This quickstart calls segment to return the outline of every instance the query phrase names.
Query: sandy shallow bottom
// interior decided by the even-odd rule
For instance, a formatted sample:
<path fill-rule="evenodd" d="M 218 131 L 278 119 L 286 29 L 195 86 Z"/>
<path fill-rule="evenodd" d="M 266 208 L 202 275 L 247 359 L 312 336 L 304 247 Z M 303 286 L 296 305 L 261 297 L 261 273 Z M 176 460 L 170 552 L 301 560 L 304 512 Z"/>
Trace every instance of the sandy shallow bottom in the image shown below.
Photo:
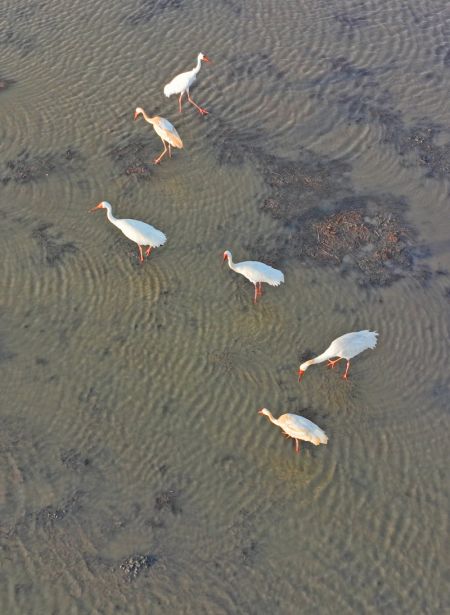
<path fill-rule="evenodd" d="M 450 613 L 448 522 L 450 220 L 448 215 L 450 163 L 450 15 L 445 0 L 381 3 L 367 0 L 274 1 L 162 2 L 137 0 L 105 3 L 8 0 L 0 10 L 0 168 L 1 250 L 0 361 L 2 387 L 0 450 L 0 604 L 2 613 L 409 613 Z M 379 331 L 379 345 L 354 360 L 349 383 L 322 366 L 310 369 L 300 385 L 295 377 L 299 361 L 322 351 L 338 334 L 366 328 Z M 111 201 L 115 215 L 147 221 L 167 233 L 168 241 L 141 267 L 136 250 L 99 212 L 87 214 L 102 198 Z M 329 436 L 328 446 L 303 445 L 300 456 L 257 411 L 264 405 L 275 413 L 296 412 L 319 424 Z M 267 290 L 257 306 L 252 305 L 252 286 L 220 264 L 223 250 L 232 249 L 235 260 L 262 259 L 285 271 L 285 285 Z M 176 98 L 165 99 L 161 89 L 174 74 L 193 66 L 199 50 L 215 62 L 202 68 L 193 96 L 211 112 L 205 119 L 188 106 L 179 116 Z M 131 121 L 137 104 L 174 122 L 186 146 L 156 168 L 150 164 L 162 145 L 147 123 Z M 370 239 L 351 244 L 352 227 L 336 249 L 336 235 L 319 235 L 341 211 L 359 217 L 358 233 L 370 232 Z"/>

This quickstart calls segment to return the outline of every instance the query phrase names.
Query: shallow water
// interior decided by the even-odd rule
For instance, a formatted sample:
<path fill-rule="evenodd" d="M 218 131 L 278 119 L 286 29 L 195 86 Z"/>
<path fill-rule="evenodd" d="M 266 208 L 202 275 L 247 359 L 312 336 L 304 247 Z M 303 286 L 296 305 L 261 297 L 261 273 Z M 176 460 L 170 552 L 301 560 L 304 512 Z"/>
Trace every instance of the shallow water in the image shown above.
<path fill-rule="evenodd" d="M 450 12 L 446 0 L 379 3 L 334 0 L 183 2 L 73 2 L 6 0 L 0 10 L 1 78 L 16 82 L 0 93 L 1 268 L 0 355 L 2 383 L 0 605 L 3 613 L 449 613 L 448 456 L 450 377 L 448 367 L 450 272 L 449 168 L 450 160 Z M 264 172 L 293 160 L 302 170 L 310 159 L 330 179 L 327 194 L 307 190 L 298 198 L 306 213 L 332 206 L 333 199 L 370 197 L 392 209 L 412 235 L 411 266 L 397 271 L 386 287 L 370 284 L 356 266 L 333 267 L 300 257 L 292 248 L 295 220 L 279 221 L 260 208 L 273 191 Z M 322 366 L 310 369 L 299 386 L 295 376 L 301 356 L 322 351 L 339 334 L 364 328 L 379 330 L 379 345 L 354 360 L 349 383 Z M 162 150 L 149 125 L 131 120 L 136 105 L 172 120 L 186 146 L 143 176 L 127 173 L 111 152 L 142 139 L 146 163 Z M 102 199 L 111 201 L 116 216 L 145 220 L 167 233 L 168 241 L 141 267 L 135 248 L 98 212 L 87 211 Z M 300 413 L 319 424 L 330 437 L 327 447 L 303 446 L 300 456 L 257 411 L 260 407 Z M 259 305 L 252 306 L 252 285 L 220 265 L 223 249 L 232 249 L 236 261 L 267 256 L 287 275 L 283 287 L 267 289 Z M 215 61 L 203 67 L 192 96 L 211 111 L 206 119 L 188 106 L 179 116 L 176 98 L 165 99 L 161 89 L 171 76 L 192 66 L 200 49 Z M 119 566 L 134 554 L 151 554 L 157 561 L 133 580 Z"/>

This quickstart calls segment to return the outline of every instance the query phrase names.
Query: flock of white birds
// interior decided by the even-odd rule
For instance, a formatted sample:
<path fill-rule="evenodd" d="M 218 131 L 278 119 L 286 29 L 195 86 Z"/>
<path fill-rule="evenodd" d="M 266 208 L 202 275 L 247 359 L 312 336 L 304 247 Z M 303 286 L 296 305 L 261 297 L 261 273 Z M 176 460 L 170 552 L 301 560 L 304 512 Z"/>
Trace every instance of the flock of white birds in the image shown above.
<path fill-rule="evenodd" d="M 328 367 L 334 368 L 335 364 L 344 358 L 347 362 L 343 378 L 347 380 L 351 359 L 365 350 L 375 348 L 378 333 L 366 330 L 346 334 L 336 338 L 323 353 L 301 364 L 298 371 L 299 382 L 310 365 L 328 361 Z M 140 262 L 144 261 L 142 248 L 146 247 L 146 256 L 150 255 L 152 249 L 164 245 L 167 238 L 163 232 L 146 223 L 131 219 L 118 219 L 113 216 L 111 203 L 103 201 L 91 210 L 106 209 L 108 220 L 123 232 L 126 237 L 138 245 Z M 283 436 L 294 439 L 296 453 L 300 452 L 300 440 L 307 441 L 315 445 L 327 444 L 328 438 L 323 430 L 307 418 L 294 414 L 286 413 L 276 419 L 267 408 L 262 408 L 258 413 L 267 416 L 270 421 L 281 428 Z M 254 286 L 254 304 L 262 293 L 262 284 L 266 283 L 272 286 L 279 286 L 284 280 L 284 273 L 261 262 L 253 261 L 234 263 L 231 252 L 227 249 L 223 255 L 223 260 L 228 262 L 229 268 L 247 278 Z M 177 75 L 164 88 L 164 94 L 168 97 L 174 94 L 179 95 L 179 111 L 182 112 L 182 99 L 186 93 L 188 101 L 203 115 L 207 115 L 208 111 L 196 104 L 190 96 L 190 89 L 194 83 L 203 62 L 212 62 L 205 54 L 199 52 L 196 66 L 191 70 Z M 163 142 L 164 150 L 153 162 L 157 165 L 167 153 L 172 156 L 171 147 L 183 148 L 183 143 L 175 127 L 165 118 L 158 116 L 149 117 L 141 107 L 137 107 L 134 116 L 135 120 L 142 116 L 154 129 Z"/>

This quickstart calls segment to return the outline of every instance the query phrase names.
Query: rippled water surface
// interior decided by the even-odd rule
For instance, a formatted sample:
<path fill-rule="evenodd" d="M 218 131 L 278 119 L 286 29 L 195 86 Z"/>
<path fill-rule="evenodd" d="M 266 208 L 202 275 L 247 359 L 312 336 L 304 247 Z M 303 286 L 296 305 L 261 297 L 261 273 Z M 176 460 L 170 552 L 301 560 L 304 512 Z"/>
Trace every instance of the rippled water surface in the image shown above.
<path fill-rule="evenodd" d="M 0 9 L 0 152 L 1 264 L 0 355 L 2 403 L 0 441 L 1 554 L 0 595 L 1 613 L 450 613 L 448 519 L 450 225 L 449 212 L 450 144 L 450 10 L 447 0 L 286 0 L 194 0 L 58 1 L 4 0 Z M 379 330 L 379 346 L 354 360 L 349 383 L 322 366 L 311 368 L 300 385 L 295 376 L 300 360 L 320 352 L 339 334 L 365 328 Z M 115 215 L 147 221 L 167 233 L 168 242 L 140 266 L 135 246 L 107 221 L 104 212 L 87 213 L 103 198 L 111 201 Z M 300 456 L 256 410 L 265 405 L 277 415 L 294 411 L 318 423 L 329 436 L 328 446 L 303 445 Z M 267 289 L 258 306 L 252 306 L 252 285 L 220 264 L 223 249 L 232 250 L 236 260 L 261 259 L 285 271 L 286 284 Z M 200 50 L 214 61 L 202 67 L 193 97 L 211 112 L 205 119 L 188 105 L 179 116 L 176 98 L 166 99 L 161 90 L 172 76 L 193 66 Z M 359 252 L 328 252 L 337 235 L 321 222 L 344 210 L 374 230 Z M 158 167 L 150 165 L 162 146 L 148 123 L 132 121 L 135 106 L 173 121 L 186 145 Z M 388 260 L 380 242 L 387 238 L 403 250 Z M 357 232 L 346 217 L 345 232 Z M 325 245 L 318 229 L 331 233 Z"/>

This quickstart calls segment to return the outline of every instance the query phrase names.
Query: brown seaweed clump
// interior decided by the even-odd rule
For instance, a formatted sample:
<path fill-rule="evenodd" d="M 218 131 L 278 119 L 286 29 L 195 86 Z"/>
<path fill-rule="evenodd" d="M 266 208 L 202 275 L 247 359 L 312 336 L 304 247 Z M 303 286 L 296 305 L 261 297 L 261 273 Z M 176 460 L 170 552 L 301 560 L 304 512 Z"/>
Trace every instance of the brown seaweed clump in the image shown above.
<path fill-rule="evenodd" d="M 413 231 L 407 227 L 403 219 L 406 204 L 404 199 L 388 194 L 356 195 L 350 179 L 350 167 L 342 161 L 319 157 L 312 152 L 301 150 L 301 161 L 295 162 L 272 157 L 267 158 L 264 175 L 269 194 L 260 209 L 282 223 L 285 230 L 271 256 L 275 264 L 287 257 L 313 260 L 322 265 L 338 266 L 342 273 L 354 272 L 360 284 L 384 286 L 400 278 L 413 267 Z"/>
<path fill-rule="evenodd" d="M 47 265 L 52 267 L 61 264 L 67 255 L 76 254 L 78 250 L 77 246 L 72 242 L 64 241 L 60 233 L 56 233 L 50 232 L 54 224 L 42 222 L 31 232 L 32 239 L 39 245 L 43 260 Z"/>
<path fill-rule="evenodd" d="M 412 257 L 408 247 L 409 232 L 392 213 L 379 213 L 371 217 L 358 210 L 351 209 L 331 214 L 318 220 L 312 220 L 302 233 L 300 252 L 326 264 L 346 265 L 356 267 L 365 279 L 372 284 L 385 285 L 400 277 L 403 270 L 412 268 Z M 304 240 L 309 233 L 309 241 Z"/>

